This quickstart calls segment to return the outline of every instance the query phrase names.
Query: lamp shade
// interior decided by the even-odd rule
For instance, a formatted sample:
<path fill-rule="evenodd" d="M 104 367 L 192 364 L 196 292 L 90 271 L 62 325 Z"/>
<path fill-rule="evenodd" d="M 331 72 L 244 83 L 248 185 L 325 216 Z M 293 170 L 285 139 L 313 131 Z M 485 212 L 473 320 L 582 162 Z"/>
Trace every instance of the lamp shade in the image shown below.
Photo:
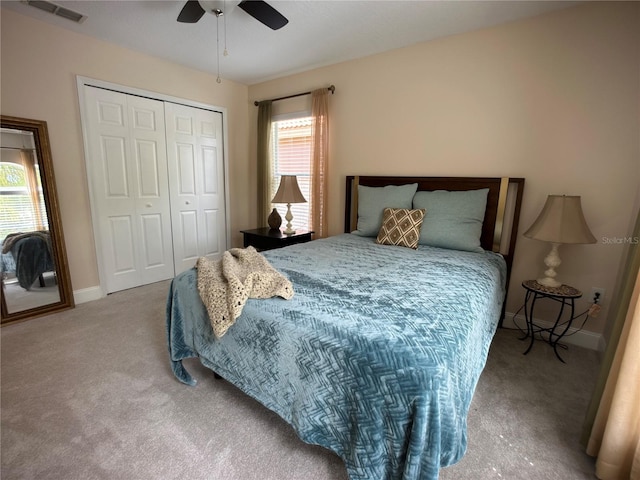
<path fill-rule="evenodd" d="M 560 244 L 581 244 L 596 243 L 596 239 L 590 230 L 585 220 L 581 205 L 581 196 L 549 195 L 543 208 L 538 217 L 524 235 L 529 238 Z"/>
<path fill-rule="evenodd" d="M 283 175 L 281 178 L 279 187 L 275 195 L 272 200 L 272 203 L 284 203 L 288 204 L 297 203 L 305 203 L 306 200 L 302 194 L 298 185 L 296 175 Z"/>

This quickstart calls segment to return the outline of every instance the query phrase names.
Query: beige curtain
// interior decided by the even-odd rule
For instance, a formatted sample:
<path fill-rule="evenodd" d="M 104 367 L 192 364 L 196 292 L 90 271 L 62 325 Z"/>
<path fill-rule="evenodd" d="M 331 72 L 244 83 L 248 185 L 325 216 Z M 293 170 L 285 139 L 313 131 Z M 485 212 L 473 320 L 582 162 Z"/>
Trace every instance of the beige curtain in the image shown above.
<path fill-rule="evenodd" d="M 37 172 L 35 166 L 35 158 L 34 154 L 31 150 L 25 149 L 21 151 L 21 158 L 26 174 L 26 179 L 34 215 L 35 225 L 35 230 L 44 230 L 43 214 L 41 206 L 38 184 Z"/>
<path fill-rule="evenodd" d="M 313 179 L 311 201 L 311 226 L 316 238 L 327 237 L 327 211 L 326 207 L 327 201 L 328 155 L 328 130 L 329 122 L 328 99 L 329 90 L 325 88 L 312 91 L 312 150 L 311 155 Z"/>
<path fill-rule="evenodd" d="M 640 215 L 639 215 L 631 242 L 621 290 L 613 333 L 604 359 L 602 377 L 606 378 L 601 396 L 597 389 L 592 405 L 595 414 L 592 427 L 588 414 L 587 419 L 588 438 L 587 453 L 596 457 L 596 476 L 603 480 L 640 480 L 640 270 L 640 250 L 636 244 L 640 234 Z"/>
<path fill-rule="evenodd" d="M 258 108 L 257 143 L 257 165 L 258 199 L 258 224 L 261 228 L 267 226 L 267 221 L 271 208 L 271 186 L 273 165 L 271 159 L 272 100 L 267 100 L 259 103 Z"/>

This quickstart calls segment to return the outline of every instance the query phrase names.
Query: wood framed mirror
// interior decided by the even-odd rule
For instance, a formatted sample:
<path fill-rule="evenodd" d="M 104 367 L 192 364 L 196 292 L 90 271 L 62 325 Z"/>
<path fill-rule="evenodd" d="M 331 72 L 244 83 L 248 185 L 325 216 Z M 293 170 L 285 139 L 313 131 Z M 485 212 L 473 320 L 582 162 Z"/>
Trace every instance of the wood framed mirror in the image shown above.
<path fill-rule="evenodd" d="M 1 115 L 0 132 L 0 243 L 1 247 L 0 268 L 2 325 L 74 307 L 74 303 L 58 201 L 47 126 L 45 121 Z"/>

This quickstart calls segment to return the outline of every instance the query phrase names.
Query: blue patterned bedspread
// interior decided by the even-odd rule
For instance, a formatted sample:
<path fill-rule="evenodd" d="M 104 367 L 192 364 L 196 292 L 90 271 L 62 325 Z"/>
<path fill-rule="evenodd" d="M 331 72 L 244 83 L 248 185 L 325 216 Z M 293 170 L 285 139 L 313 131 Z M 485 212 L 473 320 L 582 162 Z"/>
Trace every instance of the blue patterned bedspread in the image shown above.
<path fill-rule="evenodd" d="M 492 253 L 469 253 L 422 246 L 417 250 L 376 244 L 374 239 L 347 234 L 262 253 L 268 260 L 294 283 L 294 299 L 249 300 L 237 321 L 221 339 L 214 338 L 207 314 L 197 292 L 195 269 L 174 278 L 168 295 L 167 312 L 168 341 L 173 371 L 178 379 L 192 386 L 196 382 L 180 363 L 183 358 L 200 357 L 201 362 L 289 422 L 303 441 L 333 450 L 345 461 L 350 480 L 437 480 L 439 469 L 459 461 L 466 449 L 466 419 L 472 396 L 484 365 L 500 315 L 504 294 L 506 267 L 502 256 Z"/>
<path fill-rule="evenodd" d="M 16 269 L 15 261 L 12 254 L 9 252 L 7 253 L 0 253 L 0 273 L 15 273 Z M 0 243 L 0 252 L 2 247 L 2 243 Z"/>

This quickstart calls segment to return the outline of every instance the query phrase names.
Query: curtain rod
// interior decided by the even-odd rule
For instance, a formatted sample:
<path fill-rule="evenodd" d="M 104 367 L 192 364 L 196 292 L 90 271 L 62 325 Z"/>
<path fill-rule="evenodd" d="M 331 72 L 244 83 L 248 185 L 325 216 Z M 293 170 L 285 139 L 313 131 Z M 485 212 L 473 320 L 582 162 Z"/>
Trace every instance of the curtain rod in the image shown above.
<path fill-rule="evenodd" d="M 310 95 L 312 93 L 310 90 L 309 92 L 305 92 L 277 98 L 273 99 L 271 99 L 272 102 L 293 98 L 306 95 Z M 335 86 L 331 85 L 326 89 L 329 90 L 333 95 L 335 91 Z M 255 100 L 253 105 L 258 106 L 260 102 L 256 101 Z"/>

